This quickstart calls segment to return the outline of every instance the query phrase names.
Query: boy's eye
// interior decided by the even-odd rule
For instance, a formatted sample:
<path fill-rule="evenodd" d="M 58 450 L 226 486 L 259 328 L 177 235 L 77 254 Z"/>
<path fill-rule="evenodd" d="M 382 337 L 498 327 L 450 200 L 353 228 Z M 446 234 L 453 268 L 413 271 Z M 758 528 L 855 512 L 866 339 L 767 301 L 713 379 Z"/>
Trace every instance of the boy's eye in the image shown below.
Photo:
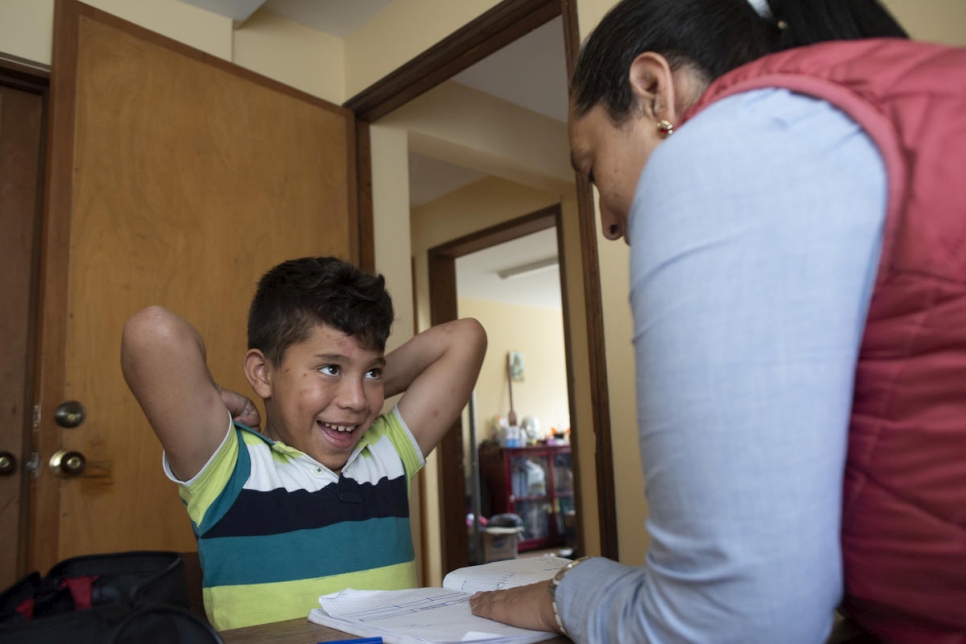
<path fill-rule="evenodd" d="M 325 365 L 318 370 L 325 375 L 335 376 L 339 375 L 339 367 L 336 365 Z"/>
<path fill-rule="evenodd" d="M 377 379 L 381 378 L 382 372 L 382 368 L 374 368 L 369 370 L 366 374 L 366 378 L 371 379 Z"/>

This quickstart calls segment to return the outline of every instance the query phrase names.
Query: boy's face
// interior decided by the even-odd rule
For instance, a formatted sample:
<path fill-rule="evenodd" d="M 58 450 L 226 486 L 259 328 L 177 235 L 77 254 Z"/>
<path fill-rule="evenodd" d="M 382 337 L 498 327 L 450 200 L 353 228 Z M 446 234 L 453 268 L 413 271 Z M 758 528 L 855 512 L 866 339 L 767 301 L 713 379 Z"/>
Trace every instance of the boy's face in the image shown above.
<path fill-rule="evenodd" d="M 266 401 L 267 422 L 266 429 L 275 438 L 307 454 L 333 471 L 339 472 L 363 434 L 381 412 L 384 399 L 382 373 L 385 363 L 383 351 L 363 349 L 357 339 L 325 325 L 316 325 L 305 341 L 291 346 L 285 351 L 281 365 L 269 365 L 270 395 Z"/>

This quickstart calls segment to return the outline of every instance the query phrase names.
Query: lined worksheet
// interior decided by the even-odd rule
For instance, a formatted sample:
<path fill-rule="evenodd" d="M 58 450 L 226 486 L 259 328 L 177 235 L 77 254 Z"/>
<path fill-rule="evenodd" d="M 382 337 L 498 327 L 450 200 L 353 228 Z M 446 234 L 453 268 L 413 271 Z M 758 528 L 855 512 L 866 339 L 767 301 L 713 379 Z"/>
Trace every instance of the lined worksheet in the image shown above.
<path fill-rule="evenodd" d="M 309 621 L 361 636 L 381 636 L 386 644 L 443 644 L 484 641 L 490 644 L 529 644 L 557 637 L 557 633 L 522 629 L 474 616 L 469 607 L 469 599 L 476 591 L 502 589 L 549 579 L 570 560 L 549 556 L 524 559 L 515 559 L 459 569 L 446 576 L 443 588 L 424 588 L 390 591 L 363 591 L 350 589 L 319 597 L 320 608 L 310 611 Z"/>

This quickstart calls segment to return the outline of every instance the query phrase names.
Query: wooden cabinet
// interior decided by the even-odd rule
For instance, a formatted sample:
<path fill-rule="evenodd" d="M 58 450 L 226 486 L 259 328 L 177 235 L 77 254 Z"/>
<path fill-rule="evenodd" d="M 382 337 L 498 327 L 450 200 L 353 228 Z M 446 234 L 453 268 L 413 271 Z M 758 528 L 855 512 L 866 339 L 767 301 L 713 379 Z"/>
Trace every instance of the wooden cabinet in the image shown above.
<path fill-rule="evenodd" d="M 545 445 L 511 448 L 506 448 L 495 445 L 481 445 L 479 455 L 480 470 L 483 488 L 483 515 L 488 517 L 501 513 L 513 513 L 519 515 L 523 521 L 524 530 L 518 548 L 522 551 L 559 546 L 565 543 L 564 516 L 574 510 L 574 487 L 570 445 Z"/>

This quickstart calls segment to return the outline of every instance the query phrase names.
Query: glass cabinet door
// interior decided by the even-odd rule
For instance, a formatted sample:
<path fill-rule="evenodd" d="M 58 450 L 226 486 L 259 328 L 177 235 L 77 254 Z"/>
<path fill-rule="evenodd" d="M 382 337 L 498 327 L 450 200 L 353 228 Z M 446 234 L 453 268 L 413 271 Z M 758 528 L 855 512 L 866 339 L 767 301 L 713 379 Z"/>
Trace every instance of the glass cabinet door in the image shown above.
<path fill-rule="evenodd" d="M 574 501 L 574 480 L 571 455 L 569 451 L 565 453 L 558 453 L 553 455 L 553 471 L 554 479 L 556 535 L 566 535 L 566 515 L 573 512 L 575 508 Z"/>
<path fill-rule="evenodd" d="M 515 512 L 523 520 L 524 532 L 521 538 L 525 541 L 549 538 L 551 534 L 550 517 L 552 510 L 550 495 L 550 486 L 552 482 L 549 470 L 549 457 L 545 454 L 534 454 L 523 453 L 512 455 L 510 466 L 511 479 L 511 501 Z"/>

